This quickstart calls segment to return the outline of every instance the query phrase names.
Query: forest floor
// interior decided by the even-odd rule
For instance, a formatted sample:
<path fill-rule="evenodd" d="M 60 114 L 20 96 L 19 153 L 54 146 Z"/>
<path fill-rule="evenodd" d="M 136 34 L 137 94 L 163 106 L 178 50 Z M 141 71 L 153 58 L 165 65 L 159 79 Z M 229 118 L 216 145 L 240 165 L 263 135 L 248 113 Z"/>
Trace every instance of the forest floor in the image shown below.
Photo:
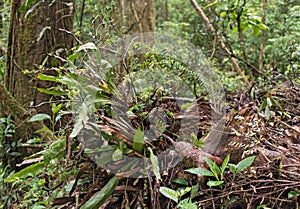
<path fill-rule="evenodd" d="M 173 179 L 185 179 L 189 185 L 197 185 L 198 191 L 192 195 L 189 191 L 180 198 L 192 197 L 192 202 L 201 208 L 299 208 L 300 180 L 300 93 L 299 88 L 293 85 L 282 85 L 263 91 L 243 92 L 239 94 L 226 93 L 226 102 L 229 106 L 226 116 L 225 127 L 222 133 L 222 139 L 213 153 L 208 153 L 201 149 L 186 142 L 175 142 L 175 149 L 184 156 L 183 160 L 174 167 L 161 173 L 161 181 L 150 175 L 143 178 L 119 178 L 119 183 L 112 194 L 100 208 L 156 208 L 178 208 L 177 203 L 161 194 L 159 190 L 162 186 L 177 190 L 183 186 L 172 182 Z M 75 196 L 80 198 L 79 205 L 83 205 L 87 201 L 98 191 L 102 189 L 113 175 L 106 170 L 100 168 L 87 157 L 83 157 L 82 152 L 76 152 L 70 157 L 69 166 L 81 166 L 68 197 L 55 198 L 51 205 L 61 208 L 72 208 L 76 201 Z M 251 167 L 236 176 L 226 168 L 223 177 L 224 183 L 220 186 L 209 187 L 206 183 L 210 178 L 203 178 L 184 171 L 193 167 L 208 168 L 204 160 L 198 156 L 207 156 L 218 164 L 222 164 L 222 160 L 230 153 L 230 163 L 236 164 L 246 157 L 255 156 L 255 160 Z M 212 110 L 208 101 L 204 97 L 197 100 L 199 107 L 199 129 L 198 138 L 205 138 L 206 134 L 210 131 Z M 105 130 L 121 140 L 127 135 L 114 125 L 113 119 L 103 116 L 103 124 L 99 124 Z M 170 134 L 158 142 L 150 142 L 156 155 L 161 153 L 173 144 Z M 156 106 L 164 107 L 175 114 L 176 107 L 171 100 L 163 102 L 157 102 Z M 139 127 L 141 121 L 133 117 L 132 123 Z M 172 126 L 173 132 L 178 131 L 178 127 Z M 145 107 L 143 111 L 151 111 Z M 78 158 L 82 163 L 78 165 Z M 174 120 L 169 122 L 175 124 Z"/>

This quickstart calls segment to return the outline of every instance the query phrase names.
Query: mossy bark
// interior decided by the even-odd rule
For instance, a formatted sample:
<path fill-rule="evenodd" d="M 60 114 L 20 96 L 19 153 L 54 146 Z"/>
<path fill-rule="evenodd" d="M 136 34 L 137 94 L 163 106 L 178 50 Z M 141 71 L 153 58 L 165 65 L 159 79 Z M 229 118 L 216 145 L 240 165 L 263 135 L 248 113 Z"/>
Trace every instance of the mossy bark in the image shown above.
<path fill-rule="evenodd" d="M 26 107 L 31 103 L 36 105 L 49 100 L 48 96 L 37 91 L 36 87 L 46 88 L 54 84 L 37 81 L 34 72 L 43 64 L 46 69 L 59 65 L 57 59 L 53 59 L 53 55 L 64 56 L 68 50 L 72 47 L 72 37 L 61 29 L 72 31 L 73 17 L 74 0 L 56 1 L 47 0 L 42 2 L 34 1 L 27 10 L 19 12 L 19 8 L 25 3 L 25 0 L 13 0 L 11 8 L 10 26 L 7 55 L 7 65 L 5 83 L 6 87 L 19 102 Z M 37 112 L 45 112 L 49 111 L 49 107 L 43 105 L 37 108 Z M 35 4 L 39 5 L 31 11 L 29 11 Z M 51 75 L 54 71 L 44 70 Z M 72 7 L 70 3 L 73 3 Z"/>
<path fill-rule="evenodd" d="M 28 119 L 32 116 L 29 111 L 26 111 L 24 107 L 14 98 L 0 81 L 0 117 L 6 117 L 10 114 L 13 119 L 16 127 L 15 134 L 13 139 L 18 139 L 22 138 L 24 139 L 32 137 L 35 135 L 47 142 L 55 140 L 55 137 L 51 131 L 40 121 L 29 123 Z M 16 164 L 22 160 L 22 156 L 27 156 L 25 155 L 31 154 L 31 150 L 25 149 L 21 147 L 15 147 L 11 146 L 10 153 L 14 152 L 18 152 L 21 154 L 19 157 L 15 158 L 7 153 L 4 153 L 3 161 L 4 165 L 11 164 L 11 169 L 16 170 Z M 4 137 L 4 142 L 10 143 L 16 140 L 9 141 L 5 136 L 0 136 L 0 138 Z M 36 132 L 40 130 L 44 131 Z M 36 134 L 33 133 L 37 132 Z"/>
<path fill-rule="evenodd" d="M 59 66 L 61 63 L 55 56 L 64 57 L 72 46 L 73 37 L 64 31 L 72 31 L 75 4 L 75 0 L 55 1 L 50 0 L 40 1 L 35 0 L 24 9 L 22 9 L 27 2 L 26 0 L 11 0 L 11 6 L 10 21 L 7 54 L 5 85 L 10 94 L 8 94 L 1 84 L 0 93 L 0 100 L 1 98 L 0 108 L 2 116 L 11 115 L 17 126 L 15 135 L 6 143 L 10 144 L 21 139 L 25 141 L 33 137 L 33 132 L 45 126 L 39 123 L 37 125 L 25 123 L 31 113 L 46 113 L 51 115 L 51 109 L 48 103 L 50 96 L 37 91 L 37 88 L 47 88 L 53 86 L 53 83 L 36 80 L 36 75 L 40 72 L 53 75 L 55 72 L 49 69 Z M 28 155 L 30 151 L 16 148 L 15 152 L 20 152 L 22 156 Z M 10 162 L 13 168 L 20 159 L 13 159 Z M 34 108 L 29 108 L 30 104 L 37 106 Z M 46 105 L 38 105 L 42 103 Z M 48 133 L 48 137 L 52 134 Z"/>

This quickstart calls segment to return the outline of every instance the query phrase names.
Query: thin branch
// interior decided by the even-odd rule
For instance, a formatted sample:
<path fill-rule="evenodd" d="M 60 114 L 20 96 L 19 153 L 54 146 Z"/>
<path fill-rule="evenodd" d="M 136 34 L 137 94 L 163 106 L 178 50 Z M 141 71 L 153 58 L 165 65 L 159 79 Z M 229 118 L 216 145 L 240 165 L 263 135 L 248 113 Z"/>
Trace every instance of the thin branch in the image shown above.
<path fill-rule="evenodd" d="M 228 48 L 226 46 L 222 39 L 219 35 L 217 31 L 205 14 L 198 4 L 195 0 L 190 0 L 193 6 L 202 19 L 210 30 L 214 33 L 218 40 L 221 48 L 225 51 L 227 55 L 230 55 L 230 60 L 234 68 L 238 73 L 238 74 L 242 76 L 242 78 L 246 85 L 250 88 L 251 86 L 250 82 L 248 80 L 245 76 L 244 72 L 241 69 L 234 57 L 232 57 L 230 52 Z"/>

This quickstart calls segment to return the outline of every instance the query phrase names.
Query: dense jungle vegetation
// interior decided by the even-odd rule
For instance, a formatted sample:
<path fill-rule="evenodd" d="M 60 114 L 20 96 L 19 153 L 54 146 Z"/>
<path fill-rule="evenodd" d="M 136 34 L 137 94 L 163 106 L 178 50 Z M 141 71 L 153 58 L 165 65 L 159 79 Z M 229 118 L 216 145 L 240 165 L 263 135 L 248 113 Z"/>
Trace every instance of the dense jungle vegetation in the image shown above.
<path fill-rule="evenodd" d="M 159 209 L 168 208 L 191 209 L 209 208 L 238 209 L 299 208 L 300 200 L 300 48 L 300 0 L 189 0 L 121 0 L 117 1 L 97 0 L 0 0 L 0 157 L 0 208 L 25 209 L 60 208 L 101 209 L 108 208 Z"/>

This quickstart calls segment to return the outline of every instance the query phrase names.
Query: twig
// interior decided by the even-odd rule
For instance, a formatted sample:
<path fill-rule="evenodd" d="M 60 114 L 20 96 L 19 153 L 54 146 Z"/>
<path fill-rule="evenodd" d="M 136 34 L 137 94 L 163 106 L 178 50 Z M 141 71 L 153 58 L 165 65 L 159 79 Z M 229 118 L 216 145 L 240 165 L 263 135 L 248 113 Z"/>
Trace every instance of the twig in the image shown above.
<path fill-rule="evenodd" d="M 241 75 L 243 80 L 248 87 L 250 88 L 251 86 L 250 82 L 248 80 L 245 76 L 244 72 L 241 69 L 234 57 L 232 57 L 230 52 L 228 48 L 226 46 L 222 39 L 219 35 L 217 31 L 205 14 L 198 4 L 195 0 L 190 0 L 195 9 L 210 30 L 214 33 L 216 37 L 219 42 L 220 46 L 226 53 L 226 54 L 230 56 L 230 60 L 235 70 Z"/>

